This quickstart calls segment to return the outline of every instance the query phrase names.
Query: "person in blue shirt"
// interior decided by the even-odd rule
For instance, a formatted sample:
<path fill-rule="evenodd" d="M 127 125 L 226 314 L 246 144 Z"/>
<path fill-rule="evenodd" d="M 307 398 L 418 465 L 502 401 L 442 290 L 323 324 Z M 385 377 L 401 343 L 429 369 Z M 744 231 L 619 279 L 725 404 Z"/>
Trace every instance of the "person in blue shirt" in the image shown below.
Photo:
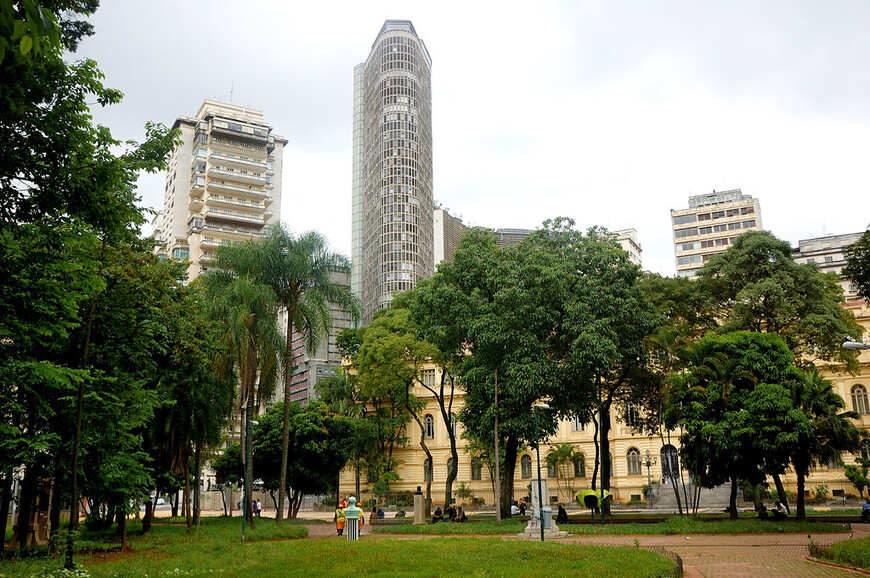
<path fill-rule="evenodd" d="M 866 522 L 870 521 L 870 497 L 868 497 L 862 505 L 862 514 L 861 521 Z"/>

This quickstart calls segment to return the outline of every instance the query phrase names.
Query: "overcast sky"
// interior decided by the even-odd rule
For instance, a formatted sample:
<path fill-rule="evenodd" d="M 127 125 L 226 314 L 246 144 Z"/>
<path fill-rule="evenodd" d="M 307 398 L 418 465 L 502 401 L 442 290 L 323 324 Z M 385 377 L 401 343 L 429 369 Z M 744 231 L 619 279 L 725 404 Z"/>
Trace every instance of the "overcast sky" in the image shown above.
<path fill-rule="evenodd" d="M 192 116 L 206 97 L 260 109 L 277 134 L 290 139 L 285 151 L 281 215 L 294 231 L 320 230 L 336 250 L 351 255 L 352 67 L 365 60 L 385 19 L 410 19 L 432 56 L 434 179 L 435 198 L 468 225 L 535 229 L 546 217 L 569 216 L 581 227 L 636 228 L 643 248 L 644 269 L 672 276 L 675 270 L 669 209 L 686 208 L 688 195 L 738 188 L 761 200 L 763 227 L 796 246 L 798 239 L 862 231 L 870 224 L 868 189 L 870 164 L 870 1 L 597 1 L 348 1 L 344 2 L 105 0 L 91 19 L 97 34 L 83 42 L 76 56 L 97 59 L 108 84 L 126 93 L 124 103 L 95 113 L 121 139 L 141 139 L 148 119 L 170 125 L 180 115 Z M 139 179 L 144 205 L 155 208 L 162 205 L 165 174 Z"/>

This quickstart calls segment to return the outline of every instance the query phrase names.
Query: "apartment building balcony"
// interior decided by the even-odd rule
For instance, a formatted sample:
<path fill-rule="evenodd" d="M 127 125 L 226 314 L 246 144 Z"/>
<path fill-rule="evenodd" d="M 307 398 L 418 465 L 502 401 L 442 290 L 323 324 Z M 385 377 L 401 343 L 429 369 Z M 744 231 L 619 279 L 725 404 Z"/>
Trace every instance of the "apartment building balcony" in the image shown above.
<path fill-rule="evenodd" d="M 237 171 L 232 171 L 216 167 L 212 167 L 208 169 L 208 177 L 215 178 L 230 179 L 237 182 L 263 186 L 266 184 L 266 178 L 263 174 L 248 173 Z"/>
<path fill-rule="evenodd" d="M 203 253 L 198 260 L 201 265 L 213 266 L 215 262 L 215 257 L 214 253 L 207 254 Z"/>
<path fill-rule="evenodd" d="M 205 184 L 204 179 L 195 179 L 191 181 L 189 196 L 192 197 L 201 197 L 205 190 Z"/>
<path fill-rule="evenodd" d="M 252 188 L 222 181 L 216 180 L 209 180 L 207 187 L 210 194 L 218 192 L 233 192 L 239 194 L 243 194 L 249 198 L 258 199 L 264 199 L 270 194 L 262 188 Z"/>
<path fill-rule="evenodd" d="M 204 215 L 208 221 L 216 221 L 230 223 L 242 223 L 248 225 L 254 225 L 262 227 L 264 224 L 264 219 L 260 216 L 252 216 L 240 215 L 235 212 L 226 212 L 215 209 L 209 209 Z"/>
<path fill-rule="evenodd" d="M 188 203 L 188 210 L 192 212 L 199 212 L 202 208 L 204 204 L 204 200 L 201 196 L 197 197 L 191 196 Z"/>
<path fill-rule="evenodd" d="M 265 171 L 269 170 L 266 162 L 262 160 L 246 158 L 241 157 L 236 155 L 219 152 L 212 152 L 208 158 L 210 162 L 222 165 L 235 167 L 243 169 L 255 169 Z"/>
<path fill-rule="evenodd" d="M 261 145 L 265 147 L 269 142 L 269 138 L 268 134 L 261 135 L 250 133 L 232 130 L 216 126 L 211 126 L 211 132 L 212 136 L 217 136 L 223 138 Z"/>
<path fill-rule="evenodd" d="M 203 226 L 203 233 L 220 235 L 222 239 L 233 241 L 241 241 L 253 238 L 255 239 L 262 238 L 265 234 L 261 229 L 253 230 L 249 228 L 243 228 L 235 226 L 229 223 L 214 223 Z"/>
<path fill-rule="evenodd" d="M 218 207 L 234 209 L 242 209 L 259 214 L 261 214 L 265 209 L 264 205 L 251 203 L 246 200 L 230 200 L 220 196 L 214 195 L 209 195 L 206 199 L 206 204 L 210 207 Z"/>

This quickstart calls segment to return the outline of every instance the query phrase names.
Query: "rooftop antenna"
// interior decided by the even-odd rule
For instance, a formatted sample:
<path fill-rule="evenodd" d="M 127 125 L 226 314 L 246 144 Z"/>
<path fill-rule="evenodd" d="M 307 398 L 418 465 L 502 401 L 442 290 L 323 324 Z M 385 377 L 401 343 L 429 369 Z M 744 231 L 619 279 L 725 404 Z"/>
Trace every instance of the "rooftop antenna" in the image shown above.
<path fill-rule="evenodd" d="M 233 82 L 231 81 L 230 99 L 229 100 L 230 104 L 232 104 L 233 96 Z"/>

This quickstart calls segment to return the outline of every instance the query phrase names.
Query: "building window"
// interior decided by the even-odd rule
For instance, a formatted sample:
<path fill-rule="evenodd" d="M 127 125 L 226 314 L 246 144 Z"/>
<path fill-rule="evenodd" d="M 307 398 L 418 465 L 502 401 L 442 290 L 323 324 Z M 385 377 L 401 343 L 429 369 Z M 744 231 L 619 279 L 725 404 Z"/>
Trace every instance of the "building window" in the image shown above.
<path fill-rule="evenodd" d="M 431 414 L 427 414 L 424 418 L 424 435 L 426 439 L 434 439 L 434 418 Z"/>
<path fill-rule="evenodd" d="M 173 251 L 173 259 L 189 259 L 189 249 L 181 248 L 175 248 Z"/>
<path fill-rule="evenodd" d="M 579 478 L 586 478 L 585 463 L 585 455 L 580 452 L 576 452 L 574 459 L 574 477 Z"/>
<path fill-rule="evenodd" d="M 482 462 L 477 458 L 472 458 L 471 463 L 471 480 L 482 480 Z"/>
<path fill-rule="evenodd" d="M 527 454 L 522 456 L 521 461 L 521 479 L 531 479 L 532 475 L 531 457 Z"/>
<path fill-rule="evenodd" d="M 424 482 L 428 482 L 432 481 L 431 460 L 427 458 L 423 464 L 424 473 L 423 471 Z"/>
<path fill-rule="evenodd" d="M 436 379 L 436 373 L 435 369 L 427 369 L 421 371 L 421 381 L 424 386 L 433 387 L 437 386 Z"/>
<path fill-rule="evenodd" d="M 452 469 L 454 465 L 454 461 L 452 457 L 447 459 L 447 470 L 448 472 Z"/>
<path fill-rule="evenodd" d="M 641 458 L 640 451 L 636 448 L 630 448 L 627 453 L 626 459 L 627 461 L 627 475 L 641 475 L 642 471 L 641 464 Z"/>
<path fill-rule="evenodd" d="M 827 464 L 827 469 L 842 469 L 843 467 L 842 461 L 838 452 L 837 454 L 831 457 Z"/>
<path fill-rule="evenodd" d="M 851 388 L 851 393 L 853 410 L 858 413 L 864 415 L 870 414 L 870 405 L 868 402 L 867 390 L 863 385 L 857 384 Z"/>
<path fill-rule="evenodd" d="M 450 423 L 451 430 L 453 434 L 454 438 L 458 436 L 458 423 L 455 414 L 451 414 Z"/>
<path fill-rule="evenodd" d="M 640 429 L 641 425 L 640 415 L 637 407 L 632 404 L 628 404 L 626 407 L 625 414 L 626 423 L 629 428 L 636 430 Z"/>
<path fill-rule="evenodd" d="M 556 464 L 552 460 L 553 455 L 548 455 L 546 460 L 547 472 L 547 478 L 558 478 L 558 474 Z"/>
<path fill-rule="evenodd" d="M 573 416 L 571 419 L 571 432 L 579 432 L 584 431 L 585 425 L 579 417 L 580 416 Z"/>
<path fill-rule="evenodd" d="M 679 462 L 677 449 L 672 445 L 669 444 L 662 447 L 661 454 L 662 477 L 665 479 L 675 480 L 679 478 Z"/>
<path fill-rule="evenodd" d="M 861 444 L 861 457 L 864 459 L 870 460 L 870 440 L 864 439 Z"/>

